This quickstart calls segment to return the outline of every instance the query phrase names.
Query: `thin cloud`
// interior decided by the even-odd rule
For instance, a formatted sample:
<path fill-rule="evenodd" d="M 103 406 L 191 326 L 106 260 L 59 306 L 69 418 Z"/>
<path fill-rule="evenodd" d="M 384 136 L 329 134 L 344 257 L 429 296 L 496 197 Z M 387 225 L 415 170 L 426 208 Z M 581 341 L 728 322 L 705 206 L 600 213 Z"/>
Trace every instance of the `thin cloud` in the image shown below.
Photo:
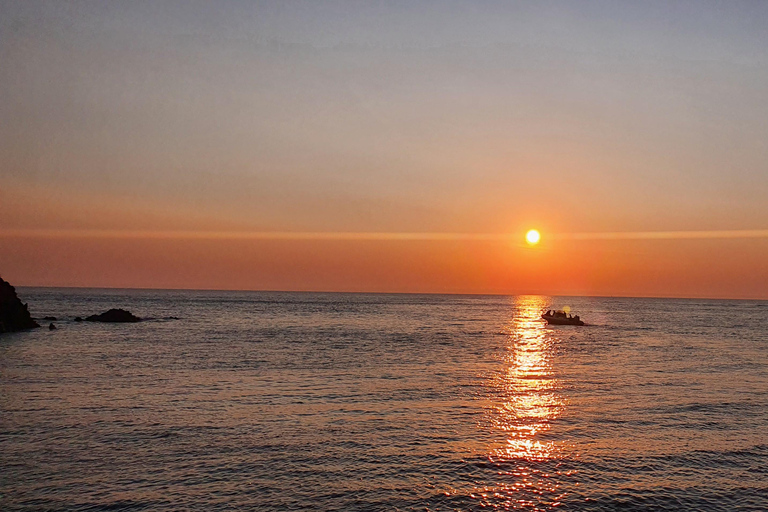
<path fill-rule="evenodd" d="M 522 239 L 523 234 L 509 233 L 462 233 L 440 232 L 289 232 L 211 231 L 171 231 L 125 230 L 59 229 L 2 229 L 0 233 L 0 237 L 51 238 L 93 238 L 138 239 L 263 240 L 290 240 L 407 241 L 475 240 L 480 241 L 505 241 Z M 768 230 L 720 230 L 718 231 L 676 231 L 630 232 L 556 233 L 542 233 L 542 240 L 643 240 L 666 239 L 723 239 L 768 238 Z"/>

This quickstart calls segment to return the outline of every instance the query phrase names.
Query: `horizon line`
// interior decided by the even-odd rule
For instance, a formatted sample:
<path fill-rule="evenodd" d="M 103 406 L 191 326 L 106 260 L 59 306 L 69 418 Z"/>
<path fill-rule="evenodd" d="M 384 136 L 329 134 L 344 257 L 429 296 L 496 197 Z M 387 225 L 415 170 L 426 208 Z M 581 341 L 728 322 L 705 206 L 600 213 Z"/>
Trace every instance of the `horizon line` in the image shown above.
<path fill-rule="evenodd" d="M 349 290 L 310 290 L 288 289 L 284 290 L 272 289 L 230 288 L 164 288 L 139 286 L 135 287 L 115 286 L 61 286 L 16 284 L 15 288 L 35 288 L 97 290 L 131 290 L 164 291 L 174 292 L 178 291 L 199 292 L 237 292 L 260 293 L 287 293 L 330 294 L 415 295 L 450 295 L 473 296 L 513 297 L 522 296 L 538 296 L 556 298 L 622 299 L 696 300 L 758 301 L 763 302 L 768 301 L 768 297 L 761 298 L 753 297 L 676 296 L 650 295 L 626 295 L 622 294 L 604 295 L 576 295 L 568 293 L 514 293 L 492 292 L 446 291 L 371 291 Z"/>

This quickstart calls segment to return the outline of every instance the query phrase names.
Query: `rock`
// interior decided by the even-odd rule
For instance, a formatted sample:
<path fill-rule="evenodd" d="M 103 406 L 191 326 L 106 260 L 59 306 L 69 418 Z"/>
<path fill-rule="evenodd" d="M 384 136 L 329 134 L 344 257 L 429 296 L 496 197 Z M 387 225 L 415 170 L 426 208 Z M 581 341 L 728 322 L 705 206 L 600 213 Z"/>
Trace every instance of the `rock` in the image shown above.
<path fill-rule="evenodd" d="M 44 319 L 42 320 L 49 321 L 55 321 L 58 319 L 54 316 L 46 316 L 42 318 Z"/>
<path fill-rule="evenodd" d="M 76 322 L 81 322 L 83 321 L 82 317 L 78 317 L 80 316 L 74 318 L 75 323 Z"/>
<path fill-rule="evenodd" d="M 85 318 L 85 321 L 96 322 L 109 322 L 114 323 L 137 322 L 141 321 L 141 318 L 135 316 L 126 310 L 120 309 L 111 309 L 99 315 L 92 315 Z"/>
<path fill-rule="evenodd" d="M 7 332 L 11 332 L 40 327 L 31 317 L 28 309 L 28 305 L 21 302 L 17 295 L 14 287 L 0 277 L 0 333 Z"/>
<path fill-rule="evenodd" d="M 50 323 L 48 328 L 50 329 L 48 330 L 55 330 L 58 328 L 52 323 Z"/>

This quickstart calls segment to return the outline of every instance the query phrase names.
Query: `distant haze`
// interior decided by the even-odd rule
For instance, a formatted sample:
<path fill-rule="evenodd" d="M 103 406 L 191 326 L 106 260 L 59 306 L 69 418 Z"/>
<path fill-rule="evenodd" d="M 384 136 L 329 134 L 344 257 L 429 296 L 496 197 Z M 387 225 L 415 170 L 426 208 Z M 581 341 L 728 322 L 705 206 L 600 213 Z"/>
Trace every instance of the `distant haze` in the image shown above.
<path fill-rule="evenodd" d="M 768 1 L 635 2 L 631 1 L 209 2 L 0 1 L 0 274 L 15 285 L 664 296 L 768 298 L 768 237 L 571 239 L 547 234 L 768 230 Z M 510 239 L 457 239 L 254 238 L 225 236 L 229 233 L 510 233 Z M 120 236 L 124 232 L 217 233 L 223 236 Z M 541 230 L 543 243 L 529 248 L 522 238 L 529 227 Z"/>

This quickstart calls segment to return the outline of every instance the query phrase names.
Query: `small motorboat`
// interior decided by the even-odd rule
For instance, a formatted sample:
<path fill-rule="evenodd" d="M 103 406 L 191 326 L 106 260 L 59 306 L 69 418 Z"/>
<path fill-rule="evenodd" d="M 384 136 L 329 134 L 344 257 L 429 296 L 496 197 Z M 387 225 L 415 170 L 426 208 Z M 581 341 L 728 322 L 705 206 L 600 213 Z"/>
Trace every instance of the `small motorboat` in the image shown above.
<path fill-rule="evenodd" d="M 586 324 L 580 319 L 578 315 L 570 316 L 565 311 L 559 310 L 554 311 L 550 310 L 540 316 L 549 324 L 554 325 L 569 325 L 582 326 Z"/>

